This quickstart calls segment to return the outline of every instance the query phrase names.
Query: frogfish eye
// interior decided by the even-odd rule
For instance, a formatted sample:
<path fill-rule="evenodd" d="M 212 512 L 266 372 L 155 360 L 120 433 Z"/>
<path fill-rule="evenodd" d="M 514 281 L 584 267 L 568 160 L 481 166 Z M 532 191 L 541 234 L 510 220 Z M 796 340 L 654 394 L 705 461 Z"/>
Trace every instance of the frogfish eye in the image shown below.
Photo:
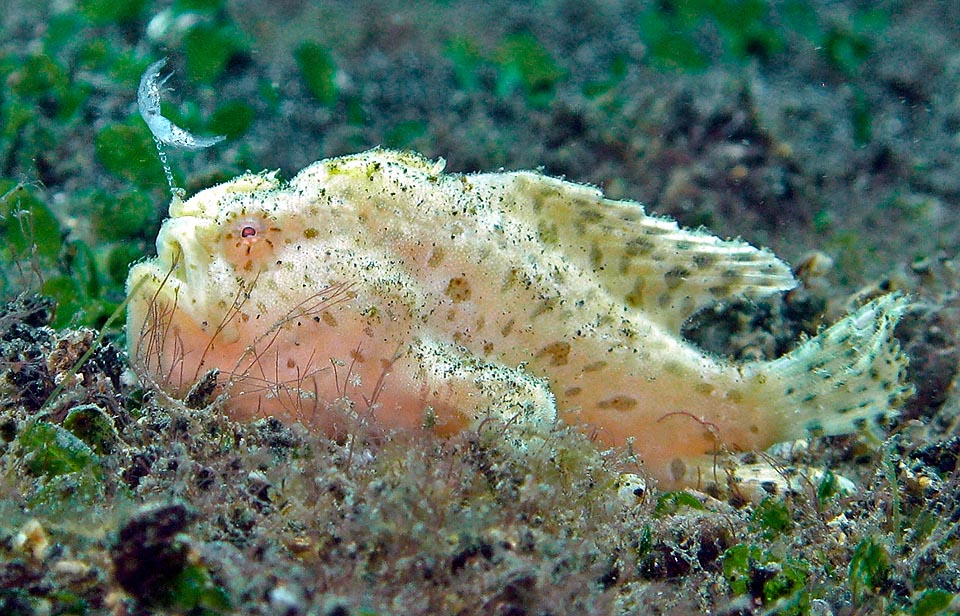
<path fill-rule="evenodd" d="M 228 221 L 228 226 L 233 228 L 227 234 L 226 239 L 239 242 L 239 245 L 248 245 L 262 241 L 269 241 L 269 233 L 266 232 L 269 225 L 267 220 L 258 216 L 249 216 L 238 220 Z"/>
<path fill-rule="evenodd" d="M 223 222 L 226 234 L 222 236 L 224 255 L 239 270 L 250 272 L 260 271 L 265 263 L 275 261 L 274 255 L 275 243 L 280 236 L 280 229 L 269 216 L 258 212 L 248 213 L 244 212 L 239 215 L 228 215 Z"/>

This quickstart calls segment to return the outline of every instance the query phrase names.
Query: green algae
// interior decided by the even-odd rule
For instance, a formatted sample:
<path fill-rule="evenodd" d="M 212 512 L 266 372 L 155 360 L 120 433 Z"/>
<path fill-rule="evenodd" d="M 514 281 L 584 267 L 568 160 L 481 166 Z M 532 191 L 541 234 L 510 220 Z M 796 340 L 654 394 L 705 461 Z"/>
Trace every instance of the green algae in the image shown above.
<path fill-rule="evenodd" d="M 302 79 L 307 89 L 320 104 L 329 106 L 336 102 L 339 92 L 336 82 L 336 65 L 334 59 L 329 50 L 317 43 L 311 42 L 304 42 L 293 52 Z"/>
<path fill-rule="evenodd" d="M 747 595 L 759 600 L 765 606 L 771 606 L 780 614 L 804 614 L 809 608 L 809 594 L 806 587 L 811 568 L 806 562 L 793 558 L 781 558 L 756 545 L 741 544 L 728 549 L 722 557 L 722 565 L 723 573 L 734 595 Z"/>
<path fill-rule="evenodd" d="M 849 585 L 857 604 L 862 604 L 869 597 L 875 594 L 889 578 L 891 572 L 890 561 L 890 556 L 886 548 L 874 537 L 865 537 L 856 547 L 853 553 L 848 567 Z"/>
<path fill-rule="evenodd" d="M 35 255 L 42 259 L 53 259 L 58 255 L 62 247 L 62 231 L 58 220 L 46 204 L 27 186 L 8 180 L 0 180 L 0 233 L 5 241 L 0 251 L 8 260 L 20 256 Z"/>
<path fill-rule="evenodd" d="M 97 133 L 94 144 L 94 150 L 98 160 L 110 173 L 143 189 L 162 187 L 166 184 L 163 168 L 155 153 L 155 147 L 149 131 L 140 119 L 131 117 L 126 121 L 105 126 Z"/>
<path fill-rule="evenodd" d="M 506 98 L 515 88 L 520 88 L 529 104 L 534 108 L 543 107 L 549 104 L 553 98 L 557 84 L 566 74 L 549 52 L 535 35 L 529 32 L 522 32 L 505 36 L 493 57 L 499 68 L 495 90 L 499 96 Z"/>
<path fill-rule="evenodd" d="M 212 114 L 207 128 L 214 134 L 223 135 L 230 140 L 238 139 L 244 135 L 253 124 L 256 117 L 256 110 L 247 102 L 237 99 L 221 101 Z"/>
<path fill-rule="evenodd" d="M 224 74 L 230 61 L 235 57 L 248 51 L 249 44 L 242 32 L 231 22 L 222 22 L 208 23 L 201 21 L 186 33 L 183 43 L 183 52 L 185 57 L 187 75 L 193 81 L 204 84 L 213 84 Z"/>
<path fill-rule="evenodd" d="M 75 406 L 69 410 L 62 424 L 63 428 L 67 430 L 86 444 L 97 455 L 109 454 L 115 450 L 119 436 L 112 419 L 102 408 L 93 404 Z"/>
<path fill-rule="evenodd" d="M 793 527 L 790 510 L 784 501 L 770 496 L 759 503 L 751 516 L 751 523 L 765 539 L 772 539 L 785 533 Z"/>
<path fill-rule="evenodd" d="M 35 421 L 27 426 L 18 437 L 19 452 L 28 472 L 36 476 L 53 477 L 70 473 L 95 469 L 99 459 L 89 446 L 66 429 L 58 425 L 42 421 Z"/>

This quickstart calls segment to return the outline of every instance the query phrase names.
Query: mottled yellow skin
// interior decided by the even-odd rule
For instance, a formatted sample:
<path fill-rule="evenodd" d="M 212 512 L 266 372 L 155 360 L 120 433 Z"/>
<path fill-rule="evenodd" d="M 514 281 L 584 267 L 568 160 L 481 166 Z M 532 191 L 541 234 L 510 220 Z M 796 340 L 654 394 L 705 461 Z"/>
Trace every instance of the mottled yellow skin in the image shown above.
<path fill-rule="evenodd" d="M 442 167 L 413 154 L 378 150 L 312 164 L 286 185 L 269 174 L 247 175 L 174 203 L 157 241 L 158 257 L 131 269 L 128 335 L 133 363 L 172 394 L 183 395 L 208 369 L 219 368 L 230 395 L 226 411 L 241 420 L 270 415 L 334 431 L 349 411 L 386 428 L 415 428 L 426 424 L 447 434 L 491 417 L 543 426 L 559 419 L 581 426 L 604 444 L 621 445 L 631 438 L 648 471 L 668 487 L 702 483 L 718 450 L 756 450 L 807 433 L 848 433 L 867 418 L 886 413 L 907 390 L 901 380 L 904 361 L 891 334 L 903 301 L 890 297 L 878 300 L 778 361 L 735 366 L 711 357 L 679 338 L 679 326 L 691 313 L 710 302 L 737 295 L 760 296 L 794 286 L 789 268 L 766 250 L 677 227 L 673 221 L 647 216 L 638 203 L 605 200 L 598 190 L 529 172 L 464 175 L 443 175 Z"/>

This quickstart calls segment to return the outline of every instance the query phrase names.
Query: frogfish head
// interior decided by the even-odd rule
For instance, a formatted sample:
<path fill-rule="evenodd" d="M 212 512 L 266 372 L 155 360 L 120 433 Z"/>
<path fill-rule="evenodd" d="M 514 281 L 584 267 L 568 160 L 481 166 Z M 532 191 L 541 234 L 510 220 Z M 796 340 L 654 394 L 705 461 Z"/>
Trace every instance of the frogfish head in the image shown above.
<path fill-rule="evenodd" d="M 305 224 L 299 207 L 273 173 L 248 174 L 206 190 L 183 202 L 175 198 L 157 238 L 157 257 L 133 265 L 127 279 L 128 304 L 127 321 L 128 350 L 132 366 L 174 396 L 181 397 L 213 367 L 235 382 L 235 415 L 242 419 L 262 415 L 265 400 L 277 400 L 287 391 L 293 399 L 286 404 L 275 404 L 272 414 L 300 414 L 302 391 L 283 385 L 310 372 L 305 360 L 287 356 L 282 367 L 268 351 L 294 320 L 302 321 L 319 313 L 320 308 L 344 298 L 344 285 L 324 282 L 314 260 L 310 287 L 325 291 L 298 297 L 290 282 L 293 278 L 307 279 L 307 260 L 296 258 L 317 234 L 314 224 Z M 314 214 L 320 213 L 324 201 L 309 198 Z M 260 364 L 259 374 L 250 368 Z"/>

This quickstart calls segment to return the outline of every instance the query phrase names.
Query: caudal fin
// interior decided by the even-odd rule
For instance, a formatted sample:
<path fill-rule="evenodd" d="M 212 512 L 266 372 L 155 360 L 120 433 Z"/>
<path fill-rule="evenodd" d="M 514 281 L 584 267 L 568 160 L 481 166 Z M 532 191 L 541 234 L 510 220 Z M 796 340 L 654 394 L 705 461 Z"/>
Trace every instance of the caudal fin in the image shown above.
<path fill-rule="evenodd" d="M 783 384 L 786 403 L 782 409 L 781 441 L 815 436 L 848 434 L 871 426 L 873 421 L 896 414 L 896 407 L 912 394 L 915 388 L 905 380 L 908 361 L 893 333 L 896 324 L 908 305 L 907 299 L 898 294 L 889 294 L 873 300 L 813 338 L 806 341 L 788 354 L 766 365 L 767 375 L 775 376 Z"/>

